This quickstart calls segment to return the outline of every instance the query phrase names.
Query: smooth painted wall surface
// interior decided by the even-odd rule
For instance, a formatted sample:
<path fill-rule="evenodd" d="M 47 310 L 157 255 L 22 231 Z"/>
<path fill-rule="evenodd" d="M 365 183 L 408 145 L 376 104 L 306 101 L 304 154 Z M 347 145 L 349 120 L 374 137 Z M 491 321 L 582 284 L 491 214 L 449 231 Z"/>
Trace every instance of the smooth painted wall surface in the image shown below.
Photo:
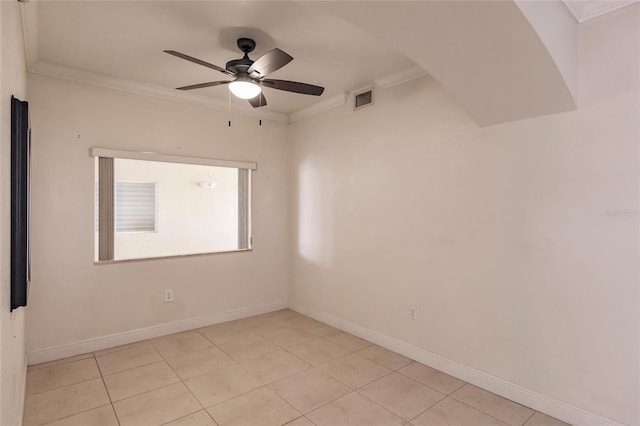
<path fill-rule="evenodd" d="M 550 38 L 540 36 L 515 1 L 458 0 L 454 1 L 394 1 L 361 0 L 357 1 L 310 1 L 302 2 L 348 22 L 377 36 L 383 43 L 402 53 L 439 81 L 467 110 L 481 126 L 486 126 L 575 109 L 575 101 L 565 79 L 564 71 L 570 69 L 570 58 L 563 57 L 564 43 L 552 43 L 553 50 L 546 45 Z M 555 14 L 546 29 L 562 29 L 563 25 Z M 557 6 L 564 7 L 556 4 L 544 9 L 551 11 Z"/>
<path fill-rule="evenodd" d="M 10 313 L 10 244 L 11 226 L 10 222 L 11 166 L 11 114 L 10 99 L 12 94 L 22 100 L 27 100 L 27 77 L 20 11 L 21 3 L 1 1 L 0 6 L 0 95 L 0 251 L 0 425 L 17 425 L 22 423 L 22 413 L 26 374 L 25 329 L 26 308 L 19 308 Z M 29 311 L 31 303 L 29 299 Z"/>
<path fill-rule="evenodd" d="M 639 135 L 638 50 L 637 7 L 630 17 L 619 13 L 606 17 L 616 26 L 618 37 L 598 37 L 598 22 L 583 28 L 581 49 L 582 99 L 593 99 L 579 110 L 481 128 L 437 82 L 429 77 L 376 93 L 375 105 L 355 112 L 348 105 L 293 125 L 292 215 L 294 219 L 291 299 L 301 306 L 338 317 L 547 396 L 625 424 L 640 424 L 638 378 Z M 611 71 L 637 77 L 614 82 L 597 78 L 606 56 Z M 407 317 L 410 306 L 417 307 L 417 321 Z M 635 47 L 635 55 L 624 55 Z"/>
<path fill-rule="evenodd" d="M 515 5 L 519 8 L 545 46 L 562 76 L 574 99 L 577 100 L 578 86 L 577 82 L 578 42 L 578 23 L 562 0 L 533 1 L 527 0 L 514 0 Z"/>
<path fill-rule="evenodd" d="M 33 276 L 30 304 L 34 315 L 29 319 L 27 343 L 29 352 L 83 341 L 87 339 L 239 308 L 287 300 L 289 283 L 288 222 L 289 149 L 285 125 L 266 121 L 259 127 L 257 119 L 232 117 L 232 127 L 227 127 L 227 114 L 216 111 L 38 75 L 29 74 L 29 91 L 33 105 L 31 113 L 33 128 Z M 88 155 L 92 146 L 137 151 L 148 151 L 177 155 L 257 162 L 258 170 L 253 173 L 253 251 L 158 260 L 150 260 L 98 265 L 93 264 L 94 230 L 94 159 Z M 163 303 L 163 291 L 166 287 L 174 290 L 174 303 Z"/>

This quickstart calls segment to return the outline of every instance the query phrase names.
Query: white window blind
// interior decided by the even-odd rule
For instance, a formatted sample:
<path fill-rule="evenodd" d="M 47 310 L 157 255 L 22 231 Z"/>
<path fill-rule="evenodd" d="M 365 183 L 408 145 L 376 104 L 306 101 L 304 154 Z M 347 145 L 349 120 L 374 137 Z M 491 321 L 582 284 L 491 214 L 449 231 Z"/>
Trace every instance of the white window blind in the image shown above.
<path fill-rule="evenodd" d="M 156 183 L 116 181 L 115 206 L 115 232 L 152 232 L 156 230 Z"/>

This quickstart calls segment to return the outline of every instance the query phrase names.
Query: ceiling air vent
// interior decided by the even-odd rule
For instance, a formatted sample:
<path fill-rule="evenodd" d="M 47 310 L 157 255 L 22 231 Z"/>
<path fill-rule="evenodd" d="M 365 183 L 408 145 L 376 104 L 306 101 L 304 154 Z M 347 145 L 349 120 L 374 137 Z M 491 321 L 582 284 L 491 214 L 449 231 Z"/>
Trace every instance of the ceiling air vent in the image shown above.
<path fill-rule="evenodd" d="M 373 105 L 373 89 L 372 87 L 354 93 L 354 111 L 368 106 Z"/>

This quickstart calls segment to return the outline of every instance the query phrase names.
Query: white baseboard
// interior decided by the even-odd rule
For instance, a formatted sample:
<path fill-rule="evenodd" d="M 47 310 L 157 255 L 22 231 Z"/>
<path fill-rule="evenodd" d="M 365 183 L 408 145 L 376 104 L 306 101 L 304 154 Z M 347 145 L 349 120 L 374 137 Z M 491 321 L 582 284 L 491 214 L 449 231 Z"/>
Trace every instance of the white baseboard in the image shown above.
<path fill-rule="evenodd" d="M 210 325 L 287 308 L 289 301 L 279 301 L 265 304 L 239 308 L 221 312 L 209 314 L 197 317 L 128 331 L 94 338 L 69 344 L 42 349 L 28 352 L 28 364 L 32 365 L 105 349 L 130 343 L 202 327 Z"/>
<path fill-rule="evenodd" d="M 22 378 L 23 378 L 19 392 L 20 398 L 20 404 L 18 414 L 19 412 L 19 422 L 17 426 L 22 426 L 24 419 L 24 412 L 26 396 L 27 369 L 27 362 L 28 358 L 25 353 L 24 362 L 24 368 Z"/>
<path fill-rule="evenodd" d="M 300 313 L 372 342 L 380 346 L 398 353 L 464 381 L 551 416 L 574 425 L 593 426 L 597 425 L 608 426 L 623 426 L 621 424 L 609 419 L 536 392 L 516 384 L 456 362 L 425 350 L 343 319 L 302 305 L 294 301 L 289 301 L 289 308 Z"/>

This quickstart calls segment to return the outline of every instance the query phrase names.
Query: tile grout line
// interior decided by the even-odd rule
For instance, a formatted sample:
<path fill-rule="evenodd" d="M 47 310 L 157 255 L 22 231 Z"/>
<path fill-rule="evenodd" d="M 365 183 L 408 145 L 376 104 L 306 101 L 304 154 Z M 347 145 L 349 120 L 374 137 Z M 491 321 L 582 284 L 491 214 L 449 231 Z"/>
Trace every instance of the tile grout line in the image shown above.
<path fill-rule="evenodd" d="M 373 400 L 362 393 L 360 391 L 365 387 L 375 382 L 391 375 L 396 372 L 392 370 L 391 372 L 373 380 L 370 382 L 361 386 L 354 391 L 358 393 L 358 394 L 362 396 L 366 399 L 379 406 L 390 412 L 401 419 L 406 422 L 409 421 L 400 415 L 395 413 L 389 409 L 383 406 L 379 403 Z"/>
<path fill-rule="evenodd" d="M 348 390 L 348 392 L 342 395 L 340 395 L 321 405 L 310 410 L 305 413 L 303 413 L 301 417 L 306 415 L 323 407 L 337 400 L 346 396 L 355 391 L 347 385 L 339 381 L 333 377 L 321 371 L 319 372 L 329 377 L 339 383 L 345 386 Z M 272 389 L 272 391 L 282 398 L 284 399 L 284 397 L 280 396 L 276 391 Z M 315 369 L 316 368 L 312 368 L 308 371 Z M 299 411 L 295 406 L 294 408 Z M 273 384 L 277 382 L 273 382 Z M 293 404 L 288 403 L 291 405 Z M 307 371 L 309 370 L 304 370 Z"/>
<path fill-rule="evenodd" d="M 304 414 L 300 416 L 295 418 L 288 422 L 280 426 L 285 426 L 289 425 L 298 420 L 304 418 L 309 421 L 311 420 L 307 419 L 306 418 Z M 312 422 L 311 422 L 314 426 L 316 424 Z"/>
<path fill-rule="evenodd" d="M 162 362 L 166 364 L 178 379 L 176 382 L 132 395 L 119 401 L 122 401 L 180 383 L 185 387 L 191 396 L 213 421 L 216 425 L 218 424 L 208 411 L 208 409 L 262 388 L 272 392 L 301 415 L 291 420 L 287 424 L 295 421 L 303 417 L 313 423 L 307 415 L 349 395 L 354 392 L 382 409 L 403 420 L 403 424 L 407 424 L 431 409 L 435 406 L 448 398 L 478 412 L 493 418 L 502 423 L 508 425 L 509 423 L 495 416 L 456 398 L 452 396 L 469 383 L 462 381 L 462 385 L 448 394 L 425 384 L 399 371 L 413 364 L 422 364 L 407 357 L 411 362 L 395 369 L 388 367 L 380 362 L 363 356 L 360 352 L 377 345 L 367 340 L 355 336 L 369 345 L 353 350 L 328 339 L 325 337 L 340 333 L 350 336 L 354 335 L 341 330 L 327 335 L 315 333 L 296 323 L 298 316 L 310 319 L 328 327 L 330 326 L 299 313 L 291 314 L 282 310 L 282 314 L 264 317 L 264 322 L 257 326 L 250 322 L 245 325 L 240 323 L 241 328 L 247 328 L 237 332 L 246 331 L 263 339 L 281 350 L 297 359 L 305 365 L 303 369 L 277 379 L 269 383 L 261 381 L 262 385 L 207 407 L 200 401 L 187 385 L 185 381 L 196 377 L 203 376 L 214 370 L 224 369 L 224 367 L 214 368 L 204 373 L 183 379 L 171 365 L 167 358 L 152 341 L 166 336 L 153 339 L 147 339 L 127 344 L 118 350 L 109 351 L 109 348 L 99 351 L 75 356 L 89 355 L 82 358 L 32 370 L 35 372 L 85 360 L 92 358 L 97 366 L 100 377 L 108 397 L 110 403 L 78 412 L 52 421 L 57 421 L 110 405 L 112 410 L 119 425 L 120 421 L 114 406 L 114 402 L 105 381 L 105 377 Z M 441 394 L 443 397 L 435 402 L 412 418 L 408 420 L 363 394 L 362 390 L 373 383 L 393 374 L 397 373 L 417 384 Z M 301 412 L 281 395 L 272 388 L 275 384 L 299 374 L 315 370 L 343 385 L 349 390 L 346 394 L 338 396 L 306 413 Z M 325 365 L 353 355 L 353 353 L 381 367 L 386 368 L 389 372 L 358 387 L 354 388 L 319 368 Z M 135 345 L 148 341 L 151 347 L 159 355 L 160 359 L 131 368 L 104 375 L 97 358 L 137 348 Z M 290 351 L 291 348 L 308 343 L 317 339 L 336 345 L 347 352 L 347 353 L 315 365 L 308 362 L 296 354 Z M 286 347 L 273 341 L 263 333 L 269 334 L 268 327 L 283 328 L 291 329 L 308 335 L 312 334 L 316 337 Z M 196 329 L 186 330 L 176 334 L 194 332 L 205 339 L 212 347 L 187 353 L 186 355 L 214 348 L 219 350 L 246 372 L 252 372 L 200 331 L 207 327 L 201 327 Z M 535 415 L 538 411 L 505 398 L 502 398 L 532 411 L 519 426 L 525 426 Z M 98 379 L 98 377 L 36 393 L 31 396 L 76 385 Z M 162 424 L 167 424 L 194 414 L 202 410 L 199 409 L 193 412 L 169 421 Z M 259 358 L 266 354 L 260 354 L 245 359 Z M 245 318 L 228 321 L 227 323 L 244 320 Z M 110 351 L 99 356 L 96 352 Z M 433 369 L 436 373 L 445 374 L 439 370 Z M 264 324 L 262 334 L 258 329 Z M 481 388 L 479 388 L 493 395 L 496 395 Z M 218 323 L 224 327 L 224 323 Z M 395 352 L 386 350 L 394 354 Z M 277 340 L 277 337 L 271 337 Z M 275 351 L 265 352 L 270 353 Z"/>
<path fill-rule="evenodd" d="M 399 414 L 392 413 L 401 418 L 406 422 L 410 422 L 437 404 L 445 399 L 450 396 L 434 389 L 432 389 L 420 383 L 413 381 L 416 383 L 426 388 L 442 395 L 442 397 L 430 405 L 415 416 L 411 417 L 410 419 L 406 419 Z M 363 388 L 377 381 L 389 376 L 394 373 L 397 373 L 397 371 L 392 371 L 392 372 L 361 387 L 357 389 L 357 392 L 364 397 L 374 403 L 386 409 L 391 412 L 391 410 L 383 406 L 382 405 L 361 392 Z M 408 376 L 407 378 L 411 380 Z"/>
<path fill-rule="evenodd" d="M 230 400 L 247 394 L 256 390 L 268 386 L 261 381 L 261 386 L 251 389 L 247 391 L 234 396 L 225 400 L 209 406 L 205 406 L 191 391 L 187 384 L 183 382 L 183 383 L 200 404 L 204 407 L 204 409 L 207 413 L 214 421 L 216 425 L 218 424 L 213 417 L 208 411 L 208 409 L 221 404 Z M 230 359 L 242 369 L 247 372 L 250 373 L 250 372 L 246 367 L 241 364 L 235 359 L 212 341 L 197 330 L 196 331 L 209 341 L 213 346 L 217 348 L 230 358 Z M 187 380 L 196 377 L 204 376 L 209 373 L 205 373 L 200 375 L 199 375 L 188 378 Z M 178 375 L 181 380 L 183 379 Z M 219 370 L 215 369 L 211 371 Z M 174 372 L 173 368 L 170 366 Z"/>
<path fill-rule="evenodd" d="M 304 413 L 303 413 L 295 407 L 288 401 L 274 390 L 265 386 L 265 387 L 288 405 L 298 413 L 302 415 L 300 416 L 299 416 L 292 420 L 287 423 L 289 423 L 300 417 L 304 416 Z"/>
<path fill-rule="evenodd" d="M 417 363 L 421 365 L 425 365 L 417 361 L 413 360 L 413 362 L 404 367 L 399 368 L 401 369 L 396 370 L 397 373 L 409 379 L 430 389 L 438 392 L 447 396 L 451 395 L 459 390 L 468 383 L 463 381 L 459 379 L 455 379 L 463 382 L 463 384 L 451 392 L 450 393 L 446 393 L 434 388 L 434 387 L 428 385 L 424 383 L 420 382 L 414 378 L 407 375 L 399 371 L 400 370 L 411 365 L 415 363 Z M 434 369 L 436 371 L 443 374 L 447 374 L 439 371 Z"/>
<path fill-rule="evenodd" d="M 141 364 L 141 365 L 132 368 L 128 368 L 124 370 L 119 371 L 104 375 L 102 376 L 104 377 L 108 377 L 113 376 L 117 374 L 125 373 L 139 368 L 151 366 L 152 365 L 167 362 L 163 359 L 159 360 L 157 360 L 150 363 Z"/>
<path fill-rule="evenodd" d="M 49 361 L 37 364 L 32 365 L 28 365 L 28 372 L 33 372 L 46 369 L 60 366 L 90 358 L 94 356 L 94 352 L 89 352 L 73 356 L 61 359 Z M 47 364 L 50 363 L 56 363 L 45 367 L 41 365 Z M 83 357 L 82 358 L 74 359 L 71 358 Z"/>
<path fill-rule="evenodd" d="M 164 359 L 158 350 L 151 344 L 152 348 L 156 351 L 161 358 L 160 360 L 150 361 L 134 367 L 128 368 L 110 373 L 103 376 L 109 376 L 120 373 L 132 370 L 159 362 L 163 361 Z M 122 350 L 112 352 L 102 355 L 96 357 L 96 363 L 99 357 L 106 356 L 116 353 L 121 352 L 128 350 L 137 349 L 134 347 L 126 348 Z M 143 342 L 148 340 L 144 340 Z"/>
<path fill-rule="evenodd" d="M 94 355 L 104 385 L 111 403 L 112 408 L 116 416 L 119 425 L 121 425 L 120 420 L 115 409 L 114 403 L 115 403 L 163 388 L 178 383 L 176 382 L 166 385 L 160 386 L 156 388 L 147 390 L 121 399 L 117 401 L 113 401 L 105 381 L 104 382 L 104 377 L 126 372 L 158 363 L 164 362 L 179 379 L 181 379 L 179 376 L 166 360 L 155 346 L 150 339 L 146 339 L 139 342 L 135 342 L 130 345 L 134 345 L 137 343 L 148 341 L 153 349 L 157 352 L 161 359 L 134 367 L 112 373 L 111 374 L 103 375 L 97 360 L 98 357 Z M 107 356 L 111 354 L 131 349 L 135 349 L 135 347 L 129 347 L 116 351 L 110 352 L 100 356 Z"/>
<path fill-rule="evenodd" d="M 99 356 L 105 356 L 131 349 L 135 349 L 135 344 L 148 341 L 157 354 L 160 356 L 161 360 L 155 361 L 138 366 L 119 371 L 106 375 L 104 375 L 100 366 L 96 352 L 92 352 L 90 356 L 76 360 L 62 363 L 58 365 L 63 365 L 74 362 L 80 361 L 91 358 L 93 359 L 98 370 L 102 382 L 110 402 L 109 404 L 114 412 L 119 425 L 120 421 L 115 410 L 114 402 L 106 385 L 104 378 L 105 376 L 109 376 L 143 367 L 157 363 L 164 362 L 178 378 L 178 382 L 145 391 L 122 399 L 124 400 L 160 389 L 164 387 L 170 386 L 176 383 L 181 382 L 200 405 L 206 412 L 206 408 L 191 391 L 182 378 L 170 364 L 168 360 L 156 346 L 153 342 L 153 339 L 148 339 L 136 342 L 122 346 L 126 346 L 118 350 L 110 351 L 106 353 Z M 266 337 L 257 333 L 255 334 L 263 338 L 298 359 L 306 365 L 305 369 L 279 379 L 278 380 L 283 380 L 296 374 L 315 368 L 312 364 L 308 363 L 283 347 L 270 340 Z M 198 328 L 193 330 L 206 339 L 214 347 L 218 349 L 226 355 L 242 368 L 245 370 L 247 369 L 237 361 L 200 332 Z M 263 382 L 263 385 L 258 388 L 252 390 L 236 396 L 234 398 L 245 394 L 262 387 L 267 388 L 273 392 L 273 390 L 268 386 L 276 382 L 275 381 L 268 384 Z M 72 417 L 71 416 L 102 407 L 102 406 L 86 410 L 84 410 L 62 418 Z M 97 379 L 97 377 L 92 379 L 86 380 L 68 385 L 71 386 Z M 45 367 L 42 369 L 57 367 L 57 364 L 49 367 Z M 61 389 L 68 386 L 62 386 L 51 390 Z M 281 396 L 274 392 L 279 397 L 284 400 Z M 289 405 L 291 405 L 288 401 L 284 401 Z M 347 351 L 349 349 L 342 347 Z M 297 411 L 298 411 L 295 407 L 291 406 Z M 353 351 L 349 353 L 356 353 Z M 191 413 L 186 416 L 193 414 Z M 209 416 L 211 415 L 207 412 Z"/>
<path fill-rule="evenodd" d="M 215 347 L 222 351 L 222 352 L 234 361 L 234 362 L 239 363 L 239 360 L 235 359 L 231 354 L 227 352 L 210 339 L 208 338 L 198 331 L 201 336 L 202 336 L 208 341 Z M 269 343 L 273 344 L 272 342 L 257 333 L 251 332 L 252 333 L 261 338 L 268 341 Z M 226 342 L 224 344 L 234 342 L 238 340 L 240 340 L 240 338 Z M 262 355 L 264 354 L 260 354 L 252 357 L 248 357 L 247 359 L 254 358 Z M 271 351 L 264 352 L 267 353 L 275 351 L 275 350 Z"/>
<path fill-rule="evenodd" d="M 343 395 L 341 395 L 335 398 L 330 401 L 323 404 L 303 414 L 303 416 L 306 416 L 330 404 L 355 392 L 357 393 L 357 391 L 356 391 L 351 388 L 349 388 L 349 392 Z"/>
<path fill-rule="evenodd" d="M 102 405 L 77 412 L 60 418 L 53 419 L 45 423 L 41 423 L 37 425 L 40 426 L 46 426 L 52 423 L 60 421 L 81 414 L 86 413 L 93 410 L 109 406 L 112 406 L 111 402 L 106 404 Z"/>
<path fill-rule="evenodd" d="M 168 425 L 173 422 L 179 421 L 185 418 L 200 412 L 200 411 L 204 411 L 209 417 L 214 422 L 215 426 L 219 426 L 219 425 L 211 416 L 207 411 L 206 409 L 202 409 L 204 410 L 199 410 L 193 413 L 187 414 L 178 418 L 169 421 L 161 424 L 160 426 L 163 426 Z"/>
<path fill-rule="evenodd" d="M 292 420 L 288 424 L 302 417 L 306 418 L 306 414 L 321 408 L 355 391 L 355 390 L 348 385 L 339 381 L 339 380 L 328 374 L 320 370 L 312 364 L 299 357 L 295 354 L 287 350 L 287 348 L 282 347 L 273 342 L 266 337 L 256 332 L 253 332 L 258 336 L 262 337 L 271 343 L 279 347 L 287 353 L 292 355 L 309 366 L 304 370 L 299 371 L 270 383 L 267 384 L 263 382 L 262 386 L 237 395 L 225 400 L 205 408 L 208 412 L 208 409 L 224 403 L 231 400 L 245 395 L 258 389 L 263 388 L 270 390 L 294 409 L 302 415 Z M 349 391 L 345 394 L 341 395 L 322 405 L 306 413 L 300 411 L 270 387 L 275 383 L 306 371 L 314 370 L 315 369 L 328 376 L 347 387 Z M 342 346 L 337 345 L 350 352 L 341 356 L 328 361 L 329 362 L 345 357 L 353 353 L 357 353 L 354 351 L 350 351 Z M 231 358 L 242 368 L 248 371 L 239 361 L 234 359 L 221 348 L 218 348 Z M 217 347 L 214 341 L 212 341 L 203 335 L 208 340 Z M 321 336 L 317 336 L 326 341 L 332 343 Z M 251 358 L 256 358 L 263 355 L 259 355 Z M 305 341 L 300 344 L 306 343 Z M 309 420 L 314 424 L 311 420 Z"/>
<path fill-rule="evenodd" d="M 154 364 L 161 364 L 159 363 L 167 364 L 171 371 L 173 373 L 177 376 L 178 380 L 174 382 L 167 384 L 161 385 L 157 387 L 145 390 L 145 391 L 128 396 L 117 400 L 112 402 L 114 404 L 143 394 L 158 390 L 159 389 L 173 385 L 174 385 L 180 382 L 180 378 L 174 370 L 170 367 L 166 361 L 162 360 L 155 363 Z M 144 365 L 137 368 L 141 368 L 149 366 L 153 364 L 152 364 Z M 132 371 L 131 370 L 127 370 L 122 372 Z M 118 372 L 114 374 L 119 374 Z"/>
<path fill-rule="evenodd" d="M 116 346 L 111 348 L 108 348 L 92 352 L 96 358 L 109 355 L 127 350 L 132 349 L 136 347 L 136 345 L 142 344 L 143 342 L 147 342 L 151 343 L 151 339 L 143 339 L 138 341 Z"/>
<path fill-rule="evenodd" d="M 151 343 L 163 359 L 169 366 L 173 372 L 177 375 L 181 382 L 193 397 L 200 405 L 210 418 L 211 417 L 215 424 L 218 425 L 218 424 L 208 411 L 208 409 L 215 406 L 223 403 L 230 400 L 247 394 L 251 392 L 261 388 L 265 388 L 271 391 L 275 394 L 282 399 L 278 394 L 269 388 L 267 384 L 262 383 L 262 386 L 237 395 L 233 397 L 219 403 L 206 408 L 204 405 L 196 396 L 187 385 L 182 378 L 169 363 L 165 357 L 151 341 Z M 199 330 L 203 327 L 193 330 L 209 342 L 214 347 L 218 349 L 227 356 L 241 368 L 247 372 L 249 371 L 234 358 L 201 332 Z M 274 343 L 262 336 L 257 333 L 254 334 L 261 337 L 275 345 Z M 195 413 L 196 412 L 185 415 L 185 416 L 179 418 L 182 418 L 186 417 Z M 291 405 L 288 401 L 284 401 L 289 405 Z M 206 375 L 207 373 L 202 374 L 198 376 Z M 299 411 L 292 406 L 298 413 Z M 179 419 L 170 420 L 173 421 L 178 420 Z M 201 410 L 195 411 L 197 412 Z"/>
<path fill-rule="evenodd" d="M 216 425 L 218 424 L 208 412 L 204 406 L 187 385 L 179 374 L 175 370 L 167 360 L 160 350 L 156 347 L 152 340 L 149 340 L 154 348 L 160 355 L 163 360 L 169 367 L 174 374 L 178 377 L 179 381 L 183 386 L 200 406 L 212 419 Z M 201 410 L 197 410 L 182 417 L 186 417 L 196 413 Z M 205 340 L 210 341 L 203 336 L 196 330 L 198 334 L 205 338 Z M 168 422 L 169 423 L 179 419 L 173 419 Z M 177 382 L 167 386 L 173 385 L 179 382 Z M 214 343 L 210 342 L 212 345 Z"/>
<path fill-rule="evenodd" d="M 102 381 L 106 391 L 109 399 L 109 403 L 95 407 L 84 410 L 79 411 L 66 416 L 54 419 L 43 424 L 43 426 L 53 422 L 56 422 L 62 420 L 84 413 L 103 407 L 110 406 L 115 416 L 115 411 L 113 407 L 109 393 L 103 380 L 101 372 L 94 355 L 92 355 L 82 359 L 78 360 L 70 361 L 69 363 L 88 359 L 93 358 L 100 374 L 100 378 Z M 57 390 L 87 382 L 99 379 L 97 377 L 92 379 L 86 380 L 68 385 L 52 389 L 48 391 L 40 392 L 29 396 L 36 395 L 51 391 Z M 42 368 L 45 369 L 55 367 L 58 365 L 54 366 Z M 118 419 L 116 414 L 116 419 L 119 425 L 120 424 Z M 59 365 L 67 364 L 68 363 L 63 363 Z"/>
<path fill-rule="evenodd" d="M 114 413 L 117 422 L 119 426 L 121 425 L 121 423 L 118 415 L 113 404 L 113 401 L 108 388 L 104 379 L 104 376 L 100 367 L 100 364 L 98 363 L 97 356 L 93 352 L 93 357 L 98 369 L 100 376 L 101 379 L 106 392 L 109 399 L 111 408 Z"/>
<path fill-rule="evenodd" d="M 427 407 L 427 408 L 423 410 L 416 415 L 407 420 L 407 423 L 409 423 L 416 419 L 416 418 L 420 416 L 431 409 L 438 404 L 450 396 L 450 395 L 440 393 L 444 396 L 443 397 Z"/>
<path fill-rule="evenodd" d="M 461 389 L 461 387 L 457 390 L 448 396 L 452 398 L 452 399 L 475 410 L 494 418 L 507 425 L 512 426 L 510 423 L 495 416 L 477 407 L 474 407 L 459 399 L 454 397 L 453 394 Z M 535 413 L 537 411 L 531 408 L 515 402 L 508 399 L 492 393 L 481 388 L 478 388 L 485 391 L 511 402 L 533 411 L 533 413 L 528 417 L 526 421 L 519 425 L 523 426 Z M 468 385 L 475 386 L 468 383 L 464 385 Z"/>
<path fill-rule="evenodd" d="M 526 425 L 536 413 L 537 411 L 532 409 L 533 411 L 533 413 L 523 422 L 522 426 L 526 426 Z"/>
<path fill-rule="evenodd" d="M 311 412 L 318 410 L 329 404 L 354 392 L 369 401 L 402 420 L 406 424 L 410 422 L 443 400 L 464 386 L 467 383 L 465 382 L 458 388 L 449 394 L 442 393 L 437 390 L 418 382 L 415 380 L 397 371 L 418 361 L 405 357 L 413 362 L 400 367 L 395 370 L 375 361 L 361 355 L 358 353 L 372 346 L 376 345 L 366 340 L 367 339 L 362 339 L 371 344 L 362 348 L 354 350 L 351 350 L 339 344 L 323 338 L 324 336 L 319 337 L 326 341 L 335 344 L 349 352 L 344 355 L 327 361 L 316 366 L 312 365 L 312 369 L 317 369 L 323 374 L 325 374 L 347 387 L 351 391 L 343 395 L 342 395 L 308 412 L 303 414 L 304 417 Z M 418 384 L 441 394 L 442 398 L 439 399 L 415 416 L 409 419 L 406 419 L 383 406 L 360 392 L 360 390 L 374 382 L 382 379 L 396 372 Z M 336 360 L 344 358 L 353 354 L 358 354 L 363 358 L 380 366 L 388 369 L 390 372 L 367 383 L 357 388 L 353 388 L 349 385 L 343 382 L 329 374 L 319 369 L 320 366 Z M 296 373 L 286 377 L 290 377 L 299 373 Z M 265 339 L 269 340 L 267 337 L 262 335 Z M 290 353 L 287 349 L 283 347 L 283 349 Z M 281 379 L 282 380 L 287 379 L 285 378 Z M 481 412 L 483 411 L 475 409 Z M 300 344 L 306 343 L 304 342 Z M 496 418 L 497 420 L 501 420 Z M 349 333 L 343 332 L 349 334 Z"/>
<path fill-rule="evenodd" d="M 374 359 L 369 358 L 363 355 L 360 355 L 367 359 L 377 364 L 394 371 L 396 372 L 401 369 L 406 367 L 411 364 L 418 361 L 414 360 L 405 356 L 401 355 L 382 347 L 375 344 L 373 344 L 357 351 L 353 353 L 357 353 L 360 354 L 360 352 L 364 351 L 372 347 L 377 347 L 385 351 L 387 351 L 400 356 L 409 360 L 410 362 L 402 366 L 395 369 L 389 367 Z"/>
<path fill-rule="evenodd" d="M 121 426 L 120 420 L 118 416 L 114 406 L 112 402 L 110 405 L 110 406 L 113 413 L 115 417 L 118 424 L 118 426 Z"/>
<path fill-rule="evenodd" d="M 305 416 L 326 406 L 337 400 L 347 396 L 353 393 L 357 393 L 358 395 L 362 395 L 358 391 L 360 388 L 353 388 L 347 384 L 342 382 L 338 379 L 323 371 L 317 370 L 321 373 L 328 376 L 334 380 L 348 388 L 348 392 L 333 399 L 307 412 L 302 415 Z M 393 373 L 392 371 L 362 386 L 361 388 L 375 381 L 387 376 Z M 391 411 L 381 406 L 379 406 L 387 411 L 391 412 Z M 309 370 L 316 369 L 318 367 L 314 367 Z M 374 401 L 370 401 L 378 405 L 380 405 Z M 397 416 L 394 412 L 393 414 Z M 348 354 L 343 356 L 350 355 Z"/>
<path fill-rule="evenodd" d="M 255 333 L 258 335 L 264 338 L 264 339 L 277 346 L 288 354 L 294 357 L 307 366 L 308 367 L 304 370 L 299 371 L 283 377 L 273 382 L 269 383 L 263 383 L 264 386 L 269 386 L 277 381 L 283 380 L 304 371 L 315 368 L 315 366 L 301 358 L 294 353 L 290 352 L 286 347 L 281 346 L 262 335 Z M 228 356 L 235 362 L 248 371 L 245 366 L 241 364 L 241 361 L 234 358 L 229 354 L 219 347 L 212 341 L 203 335 L 208 340 L 216 347 Z M 249 357 L 242 360 L 242 361 L 246 361 L 246 360 L 260 357 L 268 353 L 275 352 L 275 351 L 270 351 L 263 354 L 258 355 L 254 357 Z M 297 345 L 293 345 L 289 347 L 296 346 Z M 300 344 L 306 343 L 305 341 Z"/>
<path fill-rule="evenodd" d="M 452 396 L 453 394 L 446 396 L 448 397 L 455 401 L 483 414 L 484 414 L 497 420 L 507 426 L 512 426 L 507 422 L 499 418 L 480 409 L 476 407 L 474 407 L 464 402 L 457 399 Z M 535 409 L 534 412 L 535 414 Z"/>
<path fill-rule="evenodd" d="M 342 348 L 349 351 L 348 353 L 342 356 L 329 360 L 324 363 L 314 366 L 298 357 L 298 356 L 290 352 L 285 348 L 273 342 L 266 337 L 257 333 L 254 333 L 261 337 L 304 362 L 306 364 L 310 366 L 305 369 L 281 378 L 276 381 L 267 384 L 263 382 L 262 386 L 237 395 L 224 401 L 222 401 L 209 407 L 205 407 L 195 395 L 191 391 L 182 378 L 171 366 L 165 357 L 157 348 L 152 341 L 150 341 L 154 348 L 177 376 L 191 394 L 205 410 L 210 417 L 212 416 L 208 413 L 208 408 L 214 407 L 223 403 L 242 396 L 261 388 L 265 388 L 275 393 L 279 398 L 283 400 L 294 409 L 299 412 L 297 408 L 294 407 L 287 401 L 270 387 L 273 384 L 281 380 L 284 380 L 302 372 L 317 368 L 321 373 L 326 374 L 338 382 L 346 386 L 351 391 L 346 394 L 338 397 L 306 413 L 302 413 L 302 417 L 331 403 L 354 392 L 394 415 L 406 422 L 410 422 L 440 402 L 445 399 L 464 386 L 466 382 L 461 386 L 450 394 L 444 394 L 409 377 L 401 373 L 398 373 L 417 383 L 444 395 L 444 397 L 427 408 L 411 419 L 407 420 L 388 409 L 359 392 L 359 390 L 366 386 L 391 374 L 407 366 L 401 367 L 397 370 L 388 369 L 391 371 L 357 388 L 353 388 L 349 385 L 343 382 L 318 368 L 322 365 L 341 359 L 353 354 L 358 354 L 358 352 L 371 346 L 374 344 L 352 351 L 338 344 Z M 239 361 L 235 359 L 196 329 L 195 331 L 203 337 L 209 342 L 228 356 L 242 368 L 248 371 Z M 483 411 L 469 405 L 452 397 L 455 400 L 475 410 L 498 420 L 504 423 L 503 421 Z M 385 368 L 386 367 L 360 355 L 361 357 Z M 248 358 L 246 359 L 256 358 L 262 356 L 263 354 Z M 140 395 L 151 391 L 147 391 L 136 395 Z M 182 417 L 185 417 L 195 413 L 191 413 Z M 155 389 L 156 390 L 167 386 L 162 386 L 162 387 Z M 175 422 L 176 419 L 170 420 Z"/>
<path fill-rule="evenodd" d="M 401 419 L 405 424 L 411 421 L 447 397 L 446 395 L 442 398 L 432 404 L 428 407 L 422 411 L 416 416 L 407 419 L 399 414 L 394 412 L 390 409 L 385 407 L 376 401 L 371 399 L 366 395 L 360 392 L 360 389 L 368 385 L 365 385 L 354 392 L 358 393 L 361 396 L 369 401 L 391 413 L 395 416 Z"/>
<path fill-rule="evenodd" d="M 45 393 L 65 388 L 87 382 L 89 381 L 98 379 L 100 377 L 92 377 L 94 378 L 84 379 L 76 382 L 70 383 L 64 385 L 41 391 L 29 394 L 25 394 L 25 399 L 31 397 Z M 42 371 L 73 363 L 83 361 L 85 361 L 93 357 L 87 357 L 81 359 L 72 361 L 65 363 L 48 367 L 44 367 L 33 371 L 35 372 Z M 27 375 L 31 374 L 28 371 Z"/>

